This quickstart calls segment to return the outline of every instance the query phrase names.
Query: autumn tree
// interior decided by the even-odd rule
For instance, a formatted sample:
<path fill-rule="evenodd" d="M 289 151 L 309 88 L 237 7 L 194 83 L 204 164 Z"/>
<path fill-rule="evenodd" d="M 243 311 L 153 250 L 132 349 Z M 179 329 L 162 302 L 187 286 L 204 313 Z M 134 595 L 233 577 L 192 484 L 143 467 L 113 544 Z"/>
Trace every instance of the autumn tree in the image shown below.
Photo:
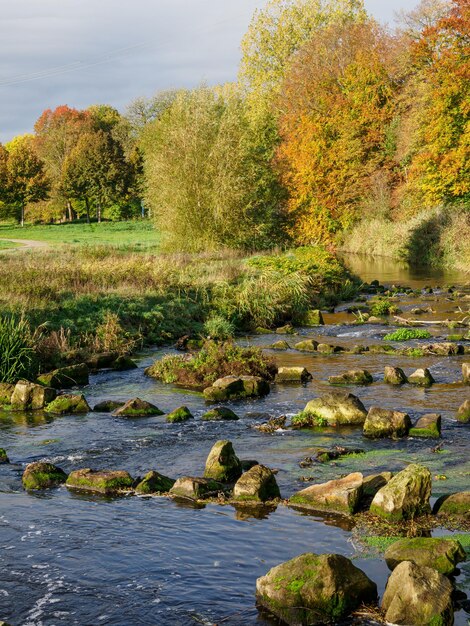
<path fill-rule="evenodd" d="M 384 149 L 387 128 L 393 116 L 395 84 L 392 68 L 393 50 L 392 40 L 372 21 L 356 23 L 337 23 L 318 31 L 313 39 L 299 52 L 284 82 L 279 105 L 284 112 L 280 122 L 281 143 L 277 160 L 283 181 L 289 192 L 288 208 L 291 220 L 291 232 L 299 244 L 309 244 L 319 241 L 331 241 L 337 232 L 347 227 L 357 217 L 361 203 L 368 193 L 372 175 L 388 158 Z"/>

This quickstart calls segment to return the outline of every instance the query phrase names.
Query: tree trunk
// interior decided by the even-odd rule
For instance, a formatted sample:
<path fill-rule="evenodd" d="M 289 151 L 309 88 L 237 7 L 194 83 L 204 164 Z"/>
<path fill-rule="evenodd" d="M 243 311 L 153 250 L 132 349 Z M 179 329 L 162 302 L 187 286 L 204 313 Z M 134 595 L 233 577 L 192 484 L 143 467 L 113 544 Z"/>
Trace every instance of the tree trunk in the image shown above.
<path fill-rule="evenodd" d="M 90 224 L 90 212 L 89 201 L 87 197 L 85 197 L 85 202 L 87 219 L 87 223 Z"/>
<path fill-rule="evenodd" d="M 25 219 L 25 206 L 23 202 L 21 205 L 21 227 L 24 227 Z"/>
<path fill-rule="evenodd" d="M 101 223 L 102 209 L 101 202 L 98 202 L 97 207 L 97 219 L 98 223 Z"/>
<path fill-rule="evenodd" d="M 74 218 L 73 213 L 73 209 L 70 200 L 67 201 L 67 207 L 68 219 L 71 223 L 72 222 Z"/>

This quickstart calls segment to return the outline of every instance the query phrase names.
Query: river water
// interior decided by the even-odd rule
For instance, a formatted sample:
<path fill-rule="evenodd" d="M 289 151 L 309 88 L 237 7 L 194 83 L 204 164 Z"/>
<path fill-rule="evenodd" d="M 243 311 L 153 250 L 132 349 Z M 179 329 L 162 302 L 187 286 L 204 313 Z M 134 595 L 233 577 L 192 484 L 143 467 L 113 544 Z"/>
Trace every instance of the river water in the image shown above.
<path fill-rule="evenodd" d="M 74 494 L 63 488 L 35 494 L 24 493 L 20 478 L 26 463 L 46 459 L 69 471 L 83 467 L 98 469 L 127 469 L 134 477 L 155 469 L 172 477 L 202 474 L 206 456 L 216 439 L 231 439 L 239 458 L 256 460 L 278 470 L 277 479 L 284 498 L 307 485 L 306 480 L 321 482 L 355 471 L 399 470 L 412 460 L 426 464 L 434 474 L 433 497 L 468 487 L 470 474 L 470 427 L 458 425 L 454 414 L 469 392 L 459 382 L 463 357 L 416 358 L 366 354 L 321 356 L 290 351 L 275 354 L 279 365 L 306 365 L 314 381 L 304 386 L 274 386 L 271 394 L 263 400 L 236 402 L 231 407 L 242 417 L 239 422 L 206 423 L 199 420 L 206 407 L 201 396 L 167 386 L 145 377 L 142 369 L 168 351 L 157 350 L 141 355 L 138 370 L 121 373 L 104 372 L 93 376 L 85 392 L 91 406 L 104 399 L 125 400 L 136 395 L 156 404 L 166 412 L 186 403 L 197 418 L 185 424 L 167 425 L 162 418 L 127 420 L 101 414 L 53 419 L 37 415 L 0 415 L 0 446 L 7 450 L 12 464 L 0 466 L 0 617 L 15 626 L 104 625 L 122 626 L 265 625 L 277 623 L 255 609 L 255 580 L 273 566 L 304 552 L 336 552 L 349 557 L 377 583 L 382 594 L 389 572 L 383 559 L 364 550 L 348 520 L 301 514 L 282 506 L 254 517 L 230 506 L 191 507 L 163 498 L 128 498 L 108 499 Z M 408 411 L 413 418 L 428 412 L 440 412 L 443 417 L 443 452 L 433 452 L 434 442 L 409 439 L 396 442 L 363 440 L 360 429 L 309 431 L 280 431 L 272 435 L 262 434 L 251 427 L 262 418 L 254 413 L 295 415 L 311 399 L 329 388 L 327 377 L 356 367 L 369 369 L 375 378 L 374 385 L 349 389 L 369 405 Z M 466 276 L 405 269 L 393 263 L 374 263 L 349 256 L 347 263 L 364 279 L 420 287 L 427 285 L 465 284 Z M 343 306 L 326 316 L 326 327 L 300 330 L 301 335 L 344 346 L 377 343 L 390 328 L 372 325 L 352 326 L 354 318 Z M 434 311 L 422 319 L 458 319 L 460 306 L 468 308 L 468 299 L 449 300 L 443 290 L 420 299 L 403 297 L 399 305 L 406 314 L 413 306 L 431 306 Z M 438 382 L 431 389 L 391 388 L 381 381 L 387 364 L 403 367 L 407 373 L 425 364 Z M 298 465 L 317 446 L 339 443 L 364 448 L 368 454 L 306 469 Z M 470 564 L 462 566 L 456 585 L 463 591 L 470 592 Z M 279 339 L 275 334 L 246 338 L 247 343 L 266 346 Z M 470 606 L 466 604 L 455 616 L 456 626 L 468 624 Z M 437 325 L 429 328 L 439 340 L 452 331 Z M 437 529 L 436 535 L 450 532 Z M 287 338 L 292 344 L 300 338 Z"/>

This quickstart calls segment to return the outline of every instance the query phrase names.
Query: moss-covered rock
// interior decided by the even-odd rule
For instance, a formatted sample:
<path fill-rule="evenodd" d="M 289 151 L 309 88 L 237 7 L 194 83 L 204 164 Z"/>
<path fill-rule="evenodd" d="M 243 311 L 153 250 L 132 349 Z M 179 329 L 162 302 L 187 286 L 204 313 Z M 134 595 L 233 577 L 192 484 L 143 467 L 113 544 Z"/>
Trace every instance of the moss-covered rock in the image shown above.
<path fill-rule="evenodd" d="M 10 463 L 9 458 L 4 448 L 0 448 L 0 465 L 2 464 L 6 464 Z"/>
<path fill-rule="evenodd" d="M 6 405 L 10 405 L 11 401 L 11 397 L 15 388 L 15 385 L 7 383 L 0 383 L 0 407 Z"/>
<path fill-rule="evenodd" d="M 401 368 L 389 366 L 385 366 L 384 381 L 386 384 L 397 385 L 401 385 L 405 384 L 408 380 L 404 372 Z"/>
<path fill-rule="evenodd" d="M 159 408 L 152 404 L 139 398 L 135 398 L 130 400 L 129 400 L 123 405 L 114 411 L 112 415 L 117 417 L 136 418 L 141 418 L 165 415 Z"/>
<path fill-rule="evenodd" d="M 312 380 L 312 375 L 308 372 L 306 368 L 302 367 L 282 367 L 278 368 L 275 380 L 276 383 L 304 383 L 308 382 Z"/>
<path fill-rule="evenodd" d="M 72 472 L 67 479 L 66 486 L 70 489 L 108 495 L 115 495 L 132 490 L 134 484 L 134 480 L 127 471 L 96 471 L 86 468 Z"/>
<path fill-rule="evenodd" d="M 363 433 L 365 437 L 372 438 L 384 438 L 388 437 L 399 438 L 407 435 L 411 427 L 411 420 L 408 414 L 396 411 L 375 407 L 371 407 L 367 415 L 363 428 Z"/>
<path fill-rule="evenodd" d="M 52 415 L 62 415 L 85 414 L 91 411 L 91 409 L 85 397 L 81 394 L 74 395 L 72 394 L 64 394 L 59 396 L 45 407 L 46 412 Z"/>
<path fill-rule="evenodd" d="M 470 491 L 464 491 L 442 496 L 437 500 L 433 508 L 433 513 L 437 515 L 448 515 L 466 518 L 470 519 Z"/>
<path fill-rule="evenodd" d="M 326 463 L 340 458 L 346 456 L 360 454 L 364 454 L 365 452 L 363 449 L 346 447 L 344 446 L 336 445 L 331 448 L 316 448 L 314 457 L 316 462 L 322 463 Z M 304 463 L 303 467 L 307 466 Z M 312 461 L 313 464 L 313 458 Z"/>
<path fill-rule="evenodd" d="M 396 567 L 389 578 L 382 602 L 382 607 L 385 613 L 385 618 L 388 623 L 400 625 L 427 626 L 450 626 L 454 623 L 452 598 L 453 586 L 447 578 L 434 569 L 413 563 L 405 560 Z"/>
<path fill-rule="evenodd" d="M 441 437 L 441 429 L 442 419 L 440 414 L 426 414 L 420 418 L 409 432 L 409 436 L 421 438 L 432 438 L 436 439 Z"/>
<path fill-rule="evenodd" d="M 21 379 L 16 385 L 11 396 L 11 409 L 19 411 L 34 410 L 38 410 L 42 409 L 56 398 L 57 394 L 55 390 L 49 387 L 45 387 Z"/>
<path fill-rule="evenodd" d="M 324 354 L 332 354 L 342 352 L 344 351 L 344 348 L 337 346 L 331 344 L 319 343 L 317 347 L 317 352 Z"/>
<path fill-rule="evenodd" d="M 458 422 L 466 424 L 470 423 L 470 400 L 465 400 L 459 408 L 456 415 Z"/>
<path fill-rule="evenodd" d="M 363 499 L 369 501 L 369 505 L 375 496 L 377 492 L 389 482 L 394 475 L 390 472 L 385 472 L 375 474 L 364 477 L 363 484 Z"/>
<path fill-rule="evenodd" d="M 258 579 L 256 585 L 257 603 L 272 613 L 284 623 L 294 626 L 306 625 L 311 626 L 328 623 L 338 623 L 362 604 L 371 604 L 377 600 L 377 587 L 362 571 L 354 566 L 350 560 L 340 555 L 329 554 L 319 555 L 312 553 L 306 553 L 273 568 L 264 576 Z"/>
<path fill-rule="evenodd" d="M 402 561 L 410 561 L 422 566 L 430 567 L 445 575 L 451 575 L 455 570 L 457 564 L 467 560 L 465 551 L 459 542 L 450 538 L 424 538 L 420 538 L 402 539 L 395 542 L 387 549 L 384 556 L 389 568 L 393 571 Z"/>
<path fill-rule="evenodd" d="M 201 418 L 204 421 L 235 421 L 240 418 L 230 409 L 226 407 L 216 407 L 205 413 Z"/>
<path fill-rule="evenodd" d="M 289 500 L 289 504 L 294 506 L 303 510 L 318 511 L 327 511 L 335 513 L 350 515 L 355 513 L 359 508 L 362 495 L 363 483 L 363 475 L 360 473 L 353 473 L 343 478 L 330 481 L 326 483 L 312 485 L 294 494 Z"/>
<path fill-rule="evenodd" d="M 67 479 L 67 474 L 60 468 L 51 463 L 43 462 L 33 462 L 25 468 L 22 478 L 23 487 L 27 490 L 41 490 L 50 488 L 65 483 Z"/>
<path fill-rule="evenodd" d="M 270 386 L 268 382 L 257 376 L 227 376 L 215 381 L 212 386 L 204 389 L 204 396 L 207 401 L 212 402 L 220 402 L 230 400 L 252 397 L 262 397 L 270 393 Z"/>
<path fill-rule="evenodd" d="M 328 380 L 329 384 L 334 385 L 367 385 L 373 383 L 373 378 L 371 374 L 366 370 L 351 370 L 340 375 L 330 376 Z"/>
<path fill-rule="evenodd" d="M 96 412 L 107 413 L 111 413 L 124 405 L 124 402 L 120 401 L 108 400 L 104 400 L 94 406 L 93 411 Z"/>
<path fill-rule="evenodd" d="M 425 387 L 430 387 L 436 382 L 430 372 L 426 367 L 418 369 L 408 377 L 408 383 L 418 386 Z"/>
<path fill-rule="evenodd" d="M 323 316 L 321 310 L 308 310 L 299 320 L 299 324 L 306 327 L 311 327 L 320 326 L 325 324 Z"/>
<path fill-rule="evenodd" d="M 98 370 L 111 368 L 113 364 L 120 355 L 116 352 L 107 351 L 109 352 L 98 353 L 93 355 L 87 360 L 86 364 L 90 371 L 98 371 Z"/>
<path fill-rule="evenodd" d="M 115 371 L 128 371 L 139 368 L 137 364 L 133 359 L 126 355 L 121 355 L 112 363 L 112 369 Z"/>
<path fill-rule="evenodd" d="M 268 347 L 269 349 L 279 351 L 286 351 L 290 349 L 290 345 L 285 340 L 282 340 L 275 342 L 269 346 Z"/>
<path fill-rule="evenodd" d="M 318 342 L 312 339 L 307 339 L 300 342 L 296 343 L 294 347 L 296 351 L 309 352 L 317 352 Z"/>
<path fill-rule="evenodd" d="M 281 416 L 277 418 L 271 418 L 266 422 L 259 424 L 254 425 L 253 427 L 260 432 L 266 433 L 268 434 L 272 434 L 277 431 L 284 428 L 286 424 L 287 418 L 286 416 Z"/>
<path fill-rule="evenodd" d="M 367 412 L 362 402 L 355 395 L 335 390 L 309 402 L 304 409 L 304 413 L 310 413 L 319 418 L 325 419 L 329 424 L 337 425 L 364 424 L 367 414 Z"/>
<path fill-rule="evenodd" d="M 47 387 L 51 387 L 57 390 L 62 389 L 68 389 L 76 386 L 89 385 L 89 367 L 84 363 L 58 369 L 46 374 L 40 375 L 37 380 L 39 384 Z"/>
<path fill-rule="evenodd" d="M 207 458 L 205 467 L 204 478 L 212 479 L 224 483 L 228 483 L 235 482 L 242 474 L 242 469 L 240 461 L 234 451 L 232 443 L 227 440 L 220 440 L 214 444 Z"/>
<path fill-rule="evenodd" d="M 466 384 L 470 384 L 470 362 L 466 362 L 462 364 L 462 372 L 463 382 Z"/>
<path fill-rule="evenodd" d="M 292 335 L 297 334 L 297 333 L 294 327 L 290 324 L 287 324 L 284 326 L 276 328 L 275 333 L 281 335 Z"/>
<path fill-rule="evenodd" d="M 443 342 L 424 346 L 423 350 L 425 354 L 441 356 L 455 356 L 463 353 L 463 346 L 459 344 L 447 342 Z"/>
<path fill-rule="evenodd" d="M 223 492 L 224 488 L 222 484 L 211 479 L 206 478 L 186 476 L 178 479 L 170 490 L 170 494 L 176 497 L 186 498 L 194 500 L 198 500 L 215 497 L 221 492 Z"/>
<path fill-rule="evenodd" d="M 194 418 L 191 412 L 187 406 L 182 406 L 169 413 L 166 417 L 166 421 L 170 423 L 179 423 L 187 421 Z"/>
<path fill-rule="evenodd" d="M 240 477 L 234 487 L 233 494 L 233 499 L 242 502 L 264 502 L 274 500 L 281 497 L 279 488 L 272 470 L 265 466 L 261 465 L 255 465 Z"/>
<path fill-rule="evenodd" d="M 370 512 L 392 522 L 411 519 L 430 512 L 430 506 L 429 502 L 431 494 L 432 482 L 431 473 L 427 468 L 417 464 L 411 464 L 398 473 L 383 487 L 378 491 L 373 500 L 370 508 Z"/>
<path fill-rule="evenodd" d="M 176 482 L 174 480 L 155 471 L 149 471 L 146 475 L 135 488 L 136 493 L 142 495 L 168 493 Z"/>

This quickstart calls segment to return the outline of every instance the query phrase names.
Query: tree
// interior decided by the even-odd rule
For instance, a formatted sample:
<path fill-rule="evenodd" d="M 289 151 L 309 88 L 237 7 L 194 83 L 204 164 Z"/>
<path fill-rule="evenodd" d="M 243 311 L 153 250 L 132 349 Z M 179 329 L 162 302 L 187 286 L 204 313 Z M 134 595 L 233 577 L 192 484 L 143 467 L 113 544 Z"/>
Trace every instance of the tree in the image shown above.
<path fill-rule="evenodd" d="M 44 165 L 37 155 L 34 149 L 34 139 L 30 134 L 16 138 L 6 146 L 6 151 L 3 147 L 0 151 L 0 199 L 13 210 L 19 222 L 24 226 L 25 208 L 27 204 L 46 199 L 49 191 L 49 181 L 45 173 Z"/>

